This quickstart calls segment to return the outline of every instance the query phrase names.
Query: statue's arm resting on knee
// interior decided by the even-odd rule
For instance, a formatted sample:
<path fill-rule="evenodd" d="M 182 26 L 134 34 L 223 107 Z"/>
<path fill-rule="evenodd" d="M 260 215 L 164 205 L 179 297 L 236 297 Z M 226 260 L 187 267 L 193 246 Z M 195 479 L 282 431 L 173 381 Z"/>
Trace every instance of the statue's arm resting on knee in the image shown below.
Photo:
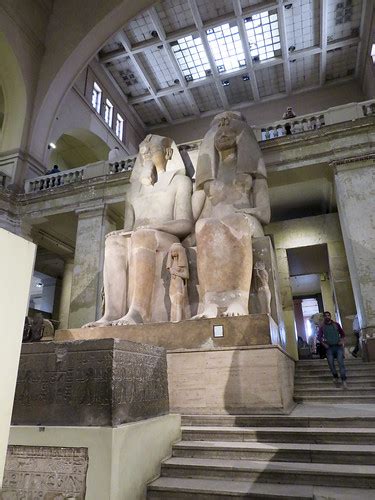
<path fill-rule="evenodd" d="M 268 185 L 266 175 L 266 170 L 264 162 L 262 158 L 260 158 L 258 166 L 258 171 L 254 178 L 253 186 L 252 188 L 253 208 L 240 210 L 238 211 L 252 215 L 257 218 L 262 225 L 266 225 L 270 222 L 271 214 L 269 194 Z"/>

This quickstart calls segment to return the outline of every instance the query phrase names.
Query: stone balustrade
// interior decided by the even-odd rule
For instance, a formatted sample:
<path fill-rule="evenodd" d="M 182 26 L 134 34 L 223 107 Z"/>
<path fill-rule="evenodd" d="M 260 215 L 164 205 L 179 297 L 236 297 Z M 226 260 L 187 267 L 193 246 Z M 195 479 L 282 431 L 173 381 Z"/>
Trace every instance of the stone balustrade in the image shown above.
<path fill-rule="evenodd" d="M 10 182 L 11 181 L 11 177 L 8 175 L 0 171 L 0 189 L 2 188 L 6 188 Z"/>
<path fill-rule="evenodd" d="M 136 156 L 126 158 L 122 161 L 111 164 L 105 161 L 98 162 L 73 169 L 63 171 L 53 174 L 48 174 L 27 180 L 25 184 L 25 193 L 34 193 L 79 182 L 92 178 L 119 173 L 132 171 L 134 165 Z"/>
<path fill-rule="evenodd" d="M 253 127 L 256 138 L 260 142 L 266 141 L 289 135 L 297 135 L 331 125 L 355 120 L 375 115 L 375 99 L 367 101 L 347 104 L 330 108 L 324 111 L 295 117 L 289 120 L 280 120 L 271 124 Z M 118 174 L 132 171 L 137 156 L 130 156 L 118 162 L 111 164 L 105 160 L 55 174 L 41 176 L 27 180 L 25 184 L 25 193 L 35 193 L 97 177 Z M 186 161 L 195 164 L 197 159 L 201 139 L 178 145 L 179 150 Z M 0 173 L 0 187 L 2 179 Z"/>
<path fill-rule="evenodd" d="M 271 124 L 267 124 L 259 127 L 255 126 L 253 129 L 258 141 L 264 141 L 281 137 L 288 135 L 294 135 L 322 128 L 322 127 L 335 124 L 354 120 L 372 115 L 375 115 L 375 100 L 370 100 L 359 103 L 351 103 L 340 106 L 333 107 L 323 111 L 300 116 L 285 120 L 280 120 Z"/>
<path fill-rule="evenodd" d="M 109 164 L 109 174 L 121 173 L 122 172 L 132 171 L 135 163 L 136 157 L 137 156 L 132 156 L 134 157 L 129 157 L 118 162 L 112 163 L 114 164 Z"/>
<path fill-rule="evenodd" d="M 72 169 L 53 174 L 49 174 L 31 179 L 27 180 L 25 184 L 25 192 L 28 193 L 38 192 L 78 182 L 80 182 L 83 178 L 84 171 L 85 167 L 80 167 L 78 168 Z"/>

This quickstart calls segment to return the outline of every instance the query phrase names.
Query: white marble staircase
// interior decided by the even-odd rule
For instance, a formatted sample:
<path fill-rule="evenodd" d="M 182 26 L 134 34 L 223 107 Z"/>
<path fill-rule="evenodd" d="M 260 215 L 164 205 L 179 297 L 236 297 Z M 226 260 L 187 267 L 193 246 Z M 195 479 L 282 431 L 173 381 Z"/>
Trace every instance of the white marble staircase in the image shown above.
<path fill-rule="evenodd" d="M 375 365 L 366 365 L 357 360 L 348 360 L 348 392 L 334 387 L 325 361 L 299 361 L 296 371 L 296 397 L 304 401 L 314 389 L 313 404 L 299 404 L 290 416 L 214 416 L 182 416 L 182 440 L 173 446 L 172 456 L 162 463 L 160 476 L 148 486 L 147 498 L 151 500 L 171 499 L 176 500 L 247 499 L 251 498 L 268 499 L 306 499 L 375 500 L 375 404 L 359 404 L 375 402 Z"/>
<path fill-rule="evenodd" d="M 366 404 L 375 404 L 375 363 L 365 363 L 360 359 L 345 359 L 348 380 L 347 378 L 348 389 L 344 390 L 341 386 L 337 388 L 333 383 L 333 379 L 328 367 L 327 360 L 305 360 L 296 362 L 295 381 L 295 387 L 294 398 L 296 402 L 303 403 L 330 403 L 337 404 L 341 403 Z"/>

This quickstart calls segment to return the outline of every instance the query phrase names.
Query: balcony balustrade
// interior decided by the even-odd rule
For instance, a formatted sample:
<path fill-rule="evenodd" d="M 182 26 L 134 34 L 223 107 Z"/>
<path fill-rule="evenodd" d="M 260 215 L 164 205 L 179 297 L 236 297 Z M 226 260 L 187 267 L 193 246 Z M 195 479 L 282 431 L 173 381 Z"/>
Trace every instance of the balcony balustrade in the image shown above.
<path fill-rule="evenodd" d="M 288 120 L 280 120 L 270 124 L 252 127 L 256 137 L 259 142 L 267 141 L 290 135 L 293 136 L 305 133 L 335 124 L 351 121 L 375 115 L 375 99 L 368 101 L 333 107 L 327 110 L 296 117 Z M 123 173 L 132 171 L 136 157 L 132 156 L 112 164 L 103 161 L 54 174 L 49 174 L 27 180 L 25 184 L 25 193 L 36 193 L 73 184 L 92 178 Z M 197 154 L 201 140 L 178 145 L 181 153 L 194 151 Z M 0 174 L 0 186 L 7 182 Z"/>

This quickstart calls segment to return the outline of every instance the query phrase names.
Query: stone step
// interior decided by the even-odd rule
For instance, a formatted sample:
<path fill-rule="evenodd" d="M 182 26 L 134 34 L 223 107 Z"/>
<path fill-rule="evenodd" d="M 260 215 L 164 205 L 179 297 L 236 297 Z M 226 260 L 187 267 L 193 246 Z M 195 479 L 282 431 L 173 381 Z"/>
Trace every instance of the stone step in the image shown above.
<path fill-rule="evenodd" d="M 190 426 L 237 427 L 336 427 L 340 428 L 345 427 L 355 427 L 359 428 L 368 427 L 375 427 L 375 416 L 349 417 L 342 417 L 338 415 L 334 417 L 316 417 L 273 415 L 182 415 L 182 426 Z"/>
<path fill-rule="evenodd" d="M 255 427 L 251 428 L 210 426 L 182 426 L 182 440 L 187 441 L 244 441 L 278 443 L 303 443 L 326 444 L 344 443 L 357 444 L 375 444 L 375 428 L 370 428 L 362 429 L 357 427 L 349 428 L 331 428 L 295 427 Z"/>
<path fill-rule="evenodd" d="M 298 396 L 294 396 L 294 401 L 298 403 L 311 403 L 334 404 L 340 404 L 344 403 L 353 404 L 375 404 L 375 397 L 364 396 L 347 395 L 347 392 L 342 391 L 342 394 L 338 395 L 326 396 L 314 396 L 308 395 Z"/>
<path fill-rule="evenodd" d="M 295 383 L 302 381 L 331 381 L 332 377 L 331 373 L 327 370 L 327 371 L 323 373 L 310 374 L 302 374 L 296 375 L 295 379 Z M 350 380 L 356 381 L 360 381 L 365 382 L 363 381 L 375 382 L 375 372 L 370 375 L 361 372 L 359 373 L 352 373 L 350 376 Z"/>
<path fill-rule="evenodd" d="M 329 372 L 329 367 L 327 361 L 324 365 L 313 367 L 309 367 L 303 368 L 297 367 L 295 370 L 295 376 L 298 377 L 299 375 L 306 374 L 324 373 Z M 367 364 L 359 365 L 354 366 L 346 364 L 347 371 L 352 374 L 355 373 L 359 374 L 361 373 L 365 373 L 370 375 L 374 375 L 375 371 L 375 367 L 371 366 Z M 338 363 L 336 361 L 335 365 L 338 367 Z"/>
<path fill-rule="evenodd" d="M 173 457 L 162 463 L 161 473 L 162 477 L 178 477 L 228 479 L 239 481 L 257 481 L 265 483 L 281 483 L 307 485 L 333 486 L 363 488 L 375 488 L 375 466 L 366 465 L 326 464 L 290 462 L 267 462 L 246 460 L 185 458 Z"/>
<path fill-rule="evenodd" d="M 302 396 L 306 395 L 319 396 L 324 396 L 337 395 L 338 397 L 343 396 L 352 396 L 350 395 L 362 396 L 375 397 L 375 389 L 371 388 L 359 388 L 355 386 L 348 385 L 348 390 L 341 387 L 336 387 L 332 384 L 327 387 L 315 387 L 299 388 L 295 387 L 294 396 Z"/>
<path fill-rule="evenodd" d="M 147 498 L 151 500 L 227 500 L 264 499 L 317 500 L 375 500 L 375 491 L 368 489 L 334 488 L 322 486 L 277 484 L 261 483 L 257 481 L 235 481 L 203 479 L 162 477 L 153 482 L 149 487 Z"/>
<path fill-rule="evenodd" d="M 316 380 L 312 381 L 298 380 L 295 381 L 295 389 L 307 389 L 330 388 L 335 387 L 332 377 L 326 380 Z M 375 393 L 375 380 L 371 381 L 364 379 L 359 379 L 361 380 L 351 378 L 348 382 L 349 389 L 372 389 Z"/>
<path fill-rule="evenodd" d="M 327 364 L 327 359 L 316 359 L 314 360 L 300 360 L 296 362 L 296 367 L 298 368 L 302 368 L 310 366 L 318 366 L 320 365 Z M 369 363 L 365 362 L 360 358 L 357 358 L 352 357 L 348 358 L 345 358 L 345 362 L 349 365 L 363 365 L 375 367 L 375 363 L 373 362 Z"/>
<path fill-rule="evenodd" d="M 298 462 L 356 464 L 375 465 L 375 445 L 344 445 L 332 444 L 324 445 L 320 444 L 288 443 L 229 442 L 227 441 L 182 441 L 173 445 L 173 451 L 172 453 L 174 457 L 226 459 L 239 459 L 269 461 L 287 461 Z"/>

